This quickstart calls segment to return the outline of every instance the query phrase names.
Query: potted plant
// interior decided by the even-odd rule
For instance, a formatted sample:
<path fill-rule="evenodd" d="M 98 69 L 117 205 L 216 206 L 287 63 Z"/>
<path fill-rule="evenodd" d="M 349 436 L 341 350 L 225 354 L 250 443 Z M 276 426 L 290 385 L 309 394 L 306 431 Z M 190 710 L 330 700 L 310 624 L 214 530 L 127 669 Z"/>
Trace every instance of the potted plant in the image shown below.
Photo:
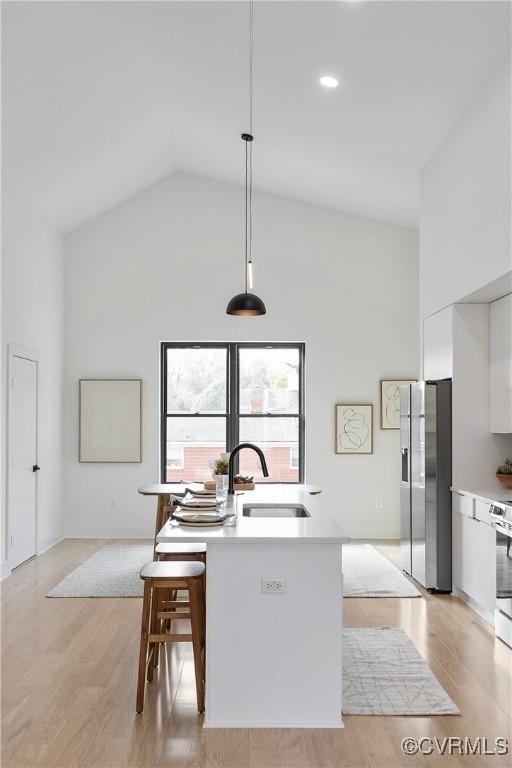
<path fill-rule="evenodd" d="M 503 464 L 499 466 L 496 472 L 496 475 L 499 481 L 508 488 L 512 489 L 512 458 L 507 458 Z"/>
<path fill-rule="evenodd" d="M 213 464 L 213 472 L 214 480 L 218 476 L 224 476 L 228 475 L 229 464 L 229 460 L 223 457 L 215 460 Z"/>

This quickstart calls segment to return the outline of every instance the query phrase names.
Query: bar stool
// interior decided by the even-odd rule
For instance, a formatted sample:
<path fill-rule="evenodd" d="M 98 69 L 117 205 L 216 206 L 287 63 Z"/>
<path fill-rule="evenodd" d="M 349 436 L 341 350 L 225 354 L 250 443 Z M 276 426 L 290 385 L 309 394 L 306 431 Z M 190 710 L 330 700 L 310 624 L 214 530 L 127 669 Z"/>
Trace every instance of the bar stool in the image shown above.
<path fill-rule="evenodd" d="M 144 595 L 143 600 L 136 708 L 137 713 L 143 713 L 146 676 L 148 682 L 152 682 L 155 668 L 158 663 L 159 643 L 192 642 L 195 672 L 197 703 L 198 711 L 203 713 L 205 705 L 205 644 L 204 563 L 191 561 L 179 562 L 156 561 L 146 564 L 139 575 L 144 582 Z M 175 619 L 181 618 L 191 620 L 191 633 L 163 633 L 161 625 L 162 620 Z M 166 601 L 170 590 L 188 590 L 189 601 Z M 167 607 L 171 609 L 179 607 L 189 608 L 185 611 L 166 611 Z"/>
<path fill-rule="evenodd" d="M 156 545 L 155 554 L 157 560 L 173 561 L 177 560 L 181 561 L 198 560 L 205 562 L 206 558 L 206 543 L 160 543 Z"/>
<path fill-rule="evenodd" d="M 206 543 L 158 543 L 155 549 L 155 559 L 158 561 L 183 561 L 198 560 L 206 564 Z M 178 597 L 176 589 L 169 592 L 169 600 L 176 601 Z M 167 626 L 170 630 L 170 619 Z"/>

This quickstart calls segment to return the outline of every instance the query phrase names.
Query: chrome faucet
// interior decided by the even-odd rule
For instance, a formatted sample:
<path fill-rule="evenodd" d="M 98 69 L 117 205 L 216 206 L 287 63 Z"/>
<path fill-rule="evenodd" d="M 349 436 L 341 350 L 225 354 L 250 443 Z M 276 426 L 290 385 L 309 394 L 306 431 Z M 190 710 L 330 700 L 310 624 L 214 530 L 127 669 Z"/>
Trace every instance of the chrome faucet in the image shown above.
<path fill-rule="evenodd" d="M 268 477 L 269 474 L 264 454 L 258 446 L 247 442 L 243 442 L 236 446 L 230 453 L 228 469 L 229 478 L 228 495 L 232 495 L 235 493 L 234 488 L 234 469 L 236 456 L 242 449 L 246 448 L 254 450 L 258 454 L 260 461 L 263 474 L 264 477 Z"/>

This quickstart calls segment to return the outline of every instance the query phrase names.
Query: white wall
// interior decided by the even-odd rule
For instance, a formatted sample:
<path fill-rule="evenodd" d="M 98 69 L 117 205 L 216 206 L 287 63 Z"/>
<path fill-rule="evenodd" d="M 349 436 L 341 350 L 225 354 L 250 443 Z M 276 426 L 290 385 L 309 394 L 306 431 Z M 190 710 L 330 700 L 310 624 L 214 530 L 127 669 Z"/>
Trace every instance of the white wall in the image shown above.
<path fill-rule="evenodd" d="M 5 448 L 5 435 L 4 431 L 5 417 L 5 413 L 3 408 L 5 387 L 3 379 L 3 372 L 0 375 L 0 579 L 4 578 L 9 572 L 6 549 L 6 524 L 5 491 L 4 456 Z M 3 255 L 0 264 L 0 343 L 3 338 Z M 1 342 L 2 357 L 0 364 L 0 370 L 3 368 L 4 360 L 3 354 L 4 346 Z M 0 231 L 3 231 L 3 218 L 0 210 Z"/>
<path fill-rule="evenodd" d="M 225 316 L 226 301 L 242 287 L 242 188 L 190 175 L 175 175 L 141 193 L 65 238 L 65 532 L 67 536 L 134 536 L 151 534 L 154 521 L 154 501 L 137 496 L 137 486 L 159 479 L 159 341 L 164 340 L 291 340 L 306 341 L 307 479 L 323 487 L 325 500 L 351 535 L 396 537 L 399 530 L 399 433 L 379 430 L 379 408 L 375 407 L 375 452 L 373 456 L 338 456 L 334 454 L 334 404 L 341 401 L 372 402 L 377 406 L 379 377 L 411 378 L 418 375 L 417 232 L 258 192 L 255 199 L 255 265 L 257 289 L 267 304 L 268 316 L 250 319 Z M 141 376 L 144 381 L 143 463 L 139 465 L 87 465 L 78 463 L 78 378 L 93 377 Z M 384 500 L 384 509 L 376 510 L 376 497 Z"/>
<path fill-rule="evenodd" d="M 7 193 L 3 199 L 2 268 L 2 390 L 6 392 L 7 345 L 11 343 L 34 350 L 39 356 L 39 425 L 38 440 L 40 472 L 38 479 L 38 551 L 42 552 L 56 542 L 62 535 L 62 403 L 63 347 L 63 281 L 61 237 L 45 225 L 37 210 L 13 193 L 13 187 L 6 186 Z M 2 535 L 7 532 L 5 491 L 2 495 Z M 5 445 L 6 399 L 2 398 L 2 444 Z M 2 478 L 5 484 L 6 468 L 4 461 L 2 468 Z M 6 560 L 6 545 L 2 549 L 2 561 Z"/>
<path fill-rule="evenodd" d="M 465 297 L 499 278 L 512 269 L 511 210 L 511 97 L 510 61 L 507 60 L 461 118 L 427 163 L 421 174 L 420 237 L 420 298 L 421 316 L 425 317 Z"/>

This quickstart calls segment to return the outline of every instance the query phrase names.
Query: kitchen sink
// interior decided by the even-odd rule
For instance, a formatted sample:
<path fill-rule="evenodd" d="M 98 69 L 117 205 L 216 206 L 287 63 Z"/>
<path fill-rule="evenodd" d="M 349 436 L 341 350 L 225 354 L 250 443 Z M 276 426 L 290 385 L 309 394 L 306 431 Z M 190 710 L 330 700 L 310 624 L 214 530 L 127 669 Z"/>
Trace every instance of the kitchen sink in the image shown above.
<path fill-rule="evenodd" d="M 296 505 L 262 504 L 243 505 L 243 516 L 252 517 L 295 518 L 304 518 L 311 516 L 304 506 L 299 504 Z"/>

